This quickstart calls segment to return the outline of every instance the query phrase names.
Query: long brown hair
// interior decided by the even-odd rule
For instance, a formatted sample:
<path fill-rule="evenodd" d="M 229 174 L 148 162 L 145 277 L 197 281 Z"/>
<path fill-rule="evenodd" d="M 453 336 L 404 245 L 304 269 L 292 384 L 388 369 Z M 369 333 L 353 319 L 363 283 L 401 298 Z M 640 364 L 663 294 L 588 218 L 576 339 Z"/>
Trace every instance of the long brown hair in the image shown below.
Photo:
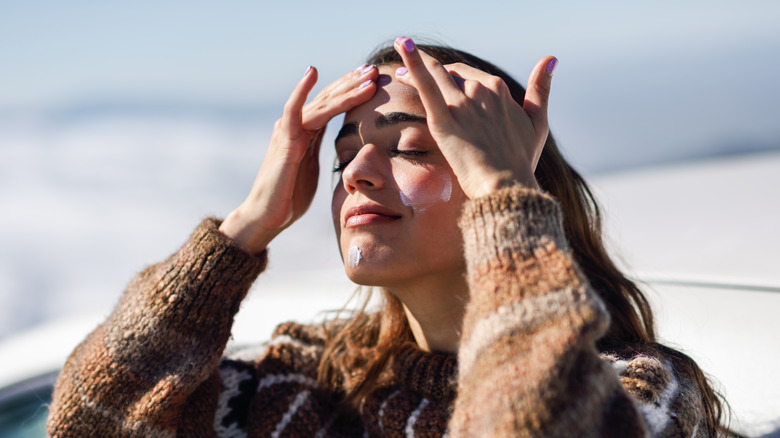
<path fill-rule="evenodd" d="M 592 287 L 605 303 L 611 317 L 611 324 L 605 336 L 598 341 L 597 347 L 602 351 L 638 346 L 657 351 L 669 357 L 675 367 L 694 377 L 701 391 L 709 428 L 713 435 L 719 431 L 724 409 L 718 396 L 694 361 L 685 354 L 656 343 L 653 315 L 649 303 L 637 286 L 620 272 L 609 256 L 602 241 L 601 217 L 599 207 L 590 189 L 582 177 L 563 157 L 551 133 L 543 149 L 535 174 L 541 188 L 552 195 L 560 203 L 564 217 L 564 230 L 575 260 L 587 277 Z M 400 347 L 413 339 L 401 302 L 391 294 L 383 291 L 385 303 L 381 312 L 367 312 L 364 305 L 344 324 L 336 324 L 325 350 L 318 377 L 321 384 L 335 391 L 341 390 L 340 405 L 355 408 L 367 394 L 390 378 L 389 363 Z M 417 45 L 421 49 L 443 64 L 462 63 L 499 77 L 506 83 L 515 101 L 522 105 L 526 90 L 509 75 L 494 65 L 468 53 L 447 47 L 428 45 Z M 402 60 L 393 47 L 389 46 L 376 51 L 366 60 L 370 65 L 402 65 Z"/>

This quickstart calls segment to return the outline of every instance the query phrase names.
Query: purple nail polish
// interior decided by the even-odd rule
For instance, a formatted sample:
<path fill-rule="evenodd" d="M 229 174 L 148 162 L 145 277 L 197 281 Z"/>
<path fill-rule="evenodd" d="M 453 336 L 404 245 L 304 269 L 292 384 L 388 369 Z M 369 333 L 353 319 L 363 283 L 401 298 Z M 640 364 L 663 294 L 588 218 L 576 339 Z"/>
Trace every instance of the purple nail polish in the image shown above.
<path fill-rule="evenodd" d="M 547 73 L 552 74 L 553 74 L 558 62 L 557 58 L 553 58 L 548 61 L 546 68 Z"/>
<path fill-rule="evenodd" d="M 367 80 L 365 81 L 359 85 L 359 88 L 364 88 L 368 86 L 372 83 L 372 80 Z"/>
<path fill-rule="evenodd" d="M 361 70 L 361 74 L 366 74 L 370 72 L 375 66 L 373 65 L 368 65 Z"/>
<path fill-rule="evenodd" d="M 356 72 L 362 71 L 367 65 L 368 64 L 364 64 L 366 63 L 362 64 L 353 70 Z"/>
<path fill-rule="evenodd" d="M 403 76 L 408 73 L 408 69 L 406 67 L 402 66 L 396 70 L 396 75 L 399 76 Z"/>
<path fill-rule="evenodd" d="M 311 72 L 312 68 L 312 66 L 308 66 L 303 76 L 305 77 L 306 76 Z"/>
<path fill-rule="evenodd" d="M 407 38 L 403 43 L 404 49 L 408 52 L 413 52 L 415 49 L 415 45 L 411 38 Z"/>

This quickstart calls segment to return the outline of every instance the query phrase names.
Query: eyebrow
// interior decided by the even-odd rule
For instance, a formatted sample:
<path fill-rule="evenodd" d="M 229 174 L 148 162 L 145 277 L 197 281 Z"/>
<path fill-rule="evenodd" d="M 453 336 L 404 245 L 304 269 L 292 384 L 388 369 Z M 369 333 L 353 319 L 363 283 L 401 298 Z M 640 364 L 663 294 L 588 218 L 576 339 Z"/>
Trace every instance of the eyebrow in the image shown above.
<path fill-rule="evenodd" d="M 418 123 L 427 124 L 427 120 L 424 116 L 400 112 L 390 112 L 392 113 L 383 114 L 378 116 L 375 121 L 376 128 L 383 128 L 404 123 Z M 345 137 L 359 134 L 359 128 L 357 123 L 348 123 L 343 125 L 336 137 L 335 142 L 336 142 Z"/>

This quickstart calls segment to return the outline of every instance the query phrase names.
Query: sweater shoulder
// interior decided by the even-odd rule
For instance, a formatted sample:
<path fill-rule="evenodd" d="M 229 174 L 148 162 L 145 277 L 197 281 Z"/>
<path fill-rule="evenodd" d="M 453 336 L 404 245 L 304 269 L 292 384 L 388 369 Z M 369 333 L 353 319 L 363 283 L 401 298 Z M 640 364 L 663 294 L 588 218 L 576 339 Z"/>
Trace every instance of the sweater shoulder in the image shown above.
<path fill-rule="evenodd" d="M 284 322 L 275 328 L 270 340 L 256 344 L 240 345 L 228 347 L 222 359 L 222 364 L 238 363 L 249 366 L 258 371 L 269 368 L 288 369 L 298 372 L 312 373 L 306 371 L 318 366 L 327 340 L 328 332 L 332 323 L 310 324 L 303 324 L 292 322 Z"/>
<path fill-rule="evenodd" d="M 648 347 L 629 347 L 602 353 L 600 357 L 610 363 L 617 374 L 621 386 L 631 397 L 644 417 L 648 426 L 654 436 L 698 436 L 697 432 L 702 433 L 706 432 L 705 408 L 701 389 L 692 369 L 693 360 L 684 361 L 679 357 L 664 352 L 665 348 Z"/>

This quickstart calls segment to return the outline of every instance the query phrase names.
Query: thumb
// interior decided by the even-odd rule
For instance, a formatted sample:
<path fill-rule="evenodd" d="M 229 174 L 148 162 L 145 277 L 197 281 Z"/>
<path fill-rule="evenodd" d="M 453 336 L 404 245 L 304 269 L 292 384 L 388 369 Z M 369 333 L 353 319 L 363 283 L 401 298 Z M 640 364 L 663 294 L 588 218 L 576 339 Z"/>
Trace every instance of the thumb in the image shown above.
<path fill-rule="evenodd" d="M 548 128 L 547 113 L 549 97 L 553 72 L 559 60 L 551 55 L 540 60 L 534 68 L 529 78 L 528 87 L 523 104 L 523 108 L 530 118 L 537 132 L 547 132 Z"/>

